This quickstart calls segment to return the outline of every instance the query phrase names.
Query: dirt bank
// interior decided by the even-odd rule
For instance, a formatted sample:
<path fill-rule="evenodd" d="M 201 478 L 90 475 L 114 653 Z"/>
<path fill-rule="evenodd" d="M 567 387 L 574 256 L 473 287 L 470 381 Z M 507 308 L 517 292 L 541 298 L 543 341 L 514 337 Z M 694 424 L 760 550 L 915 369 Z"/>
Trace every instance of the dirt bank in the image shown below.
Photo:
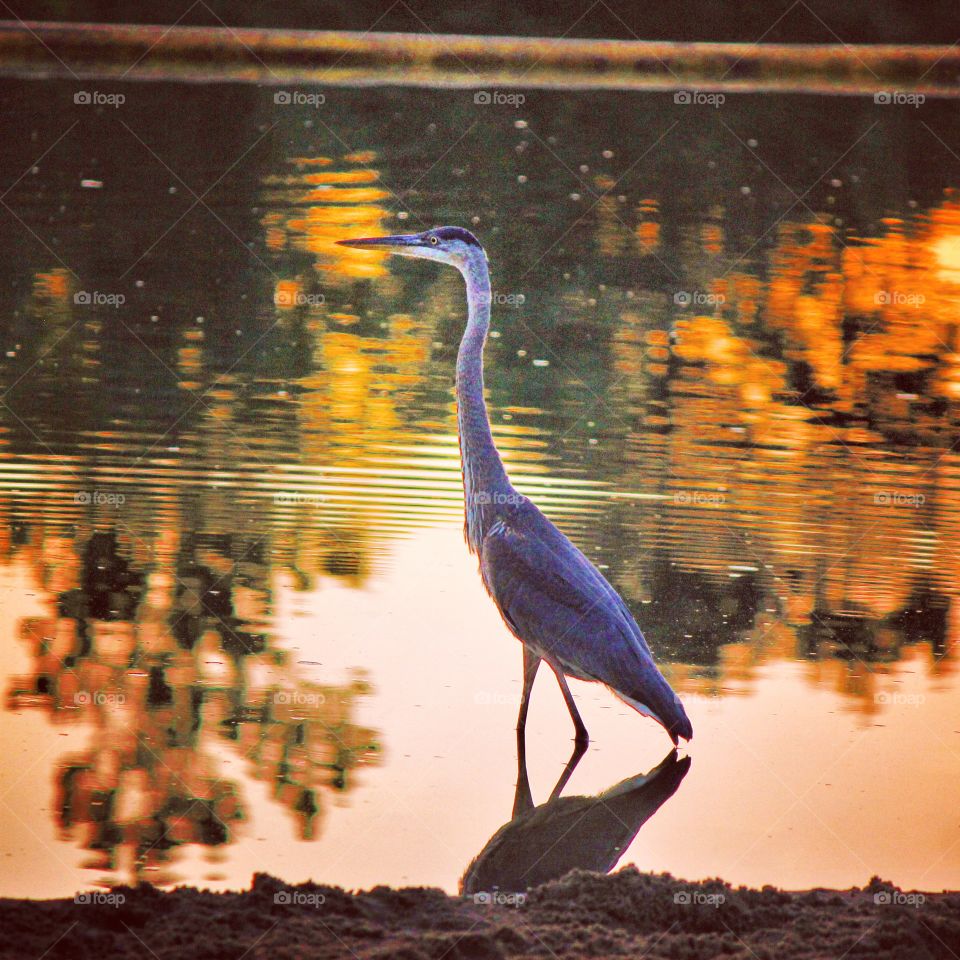
<path fill-rule="evenodd" d="M 459 900 L 438 890 L 377 888 L 355 895 L 333 887 L 310 885 L 290 887 L 267 875 L 256 875 L 250 892 L 215 894 L 187 888 L 165 893 L 146 886 L 86 895 L 86 901 L 0 901 L 0 957 L 84 960 L 123 958 L 233 958 L 246 960 L 300 958 L 379 958 L 385 960 L 449 960 L 545 957 L 743 958 L 747 960 L 789 960 L 793 958 L 952 958 L 960 956 L 960 893 L 910 894 L 874 879 L 865 889 L 788 893 L 773 888 L 735 889 L 719 881 L 688 884 L 666 875 L 646 875 L 629 868 L 610 876 L 577 872 L 521 896 L 492 891 Z"/>

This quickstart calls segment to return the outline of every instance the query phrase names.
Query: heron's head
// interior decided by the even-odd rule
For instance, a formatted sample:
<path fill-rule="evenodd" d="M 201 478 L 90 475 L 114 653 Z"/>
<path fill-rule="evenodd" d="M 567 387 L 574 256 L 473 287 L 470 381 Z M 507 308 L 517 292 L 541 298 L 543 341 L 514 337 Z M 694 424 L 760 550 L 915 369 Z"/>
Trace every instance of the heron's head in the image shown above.
<path fill-rule="evenodd" d="M 362 249 L 376 249 L 403 256 L 428 259 L 450 264 L 462 270 L 475 257 L 484 255 L 483 249 L 476 237 L 462 227 L 444 226 L 413 234 L 340 240 L 337 244 Z"/>

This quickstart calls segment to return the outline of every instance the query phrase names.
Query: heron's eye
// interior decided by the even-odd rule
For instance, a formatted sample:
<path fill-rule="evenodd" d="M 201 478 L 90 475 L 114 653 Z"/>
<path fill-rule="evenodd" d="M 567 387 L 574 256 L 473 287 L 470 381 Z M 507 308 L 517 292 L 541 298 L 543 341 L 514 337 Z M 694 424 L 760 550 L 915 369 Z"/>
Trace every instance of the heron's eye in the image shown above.
<path fill-rule="evenodd" d="M 436 245 L 439 243 L 438 238 L 434 236 L 431 236 L 430 239 L 431 244 Z"/>

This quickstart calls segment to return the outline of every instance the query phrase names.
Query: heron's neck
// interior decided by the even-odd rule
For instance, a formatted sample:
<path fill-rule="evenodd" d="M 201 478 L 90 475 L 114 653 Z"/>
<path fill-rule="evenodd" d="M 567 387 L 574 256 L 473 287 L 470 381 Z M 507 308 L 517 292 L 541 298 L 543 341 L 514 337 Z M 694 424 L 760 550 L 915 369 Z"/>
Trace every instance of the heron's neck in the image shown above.
<path fill-rule="evenodd" d="M 490 322 L 490 284 L 486 256 L 478 248 L 461 270 L 465 278 L 468 303 L 468 320 L 458 353 L 456 373 L 456 386 L 459 434 L 466 510 L 466 536 L 472 551 L 478 549 L 495 511 L 513 491 L 492 437 L 484 395 L 483 368 L 483 350 Z"/>

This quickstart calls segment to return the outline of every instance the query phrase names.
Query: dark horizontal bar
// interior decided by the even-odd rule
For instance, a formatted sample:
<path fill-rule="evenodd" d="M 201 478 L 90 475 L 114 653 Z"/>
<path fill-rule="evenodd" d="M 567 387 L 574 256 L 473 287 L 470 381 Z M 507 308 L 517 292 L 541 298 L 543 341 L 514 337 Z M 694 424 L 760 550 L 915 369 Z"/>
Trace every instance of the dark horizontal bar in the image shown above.
<path fill-rule="evenodd" d="M 90 79 L 376 85 L 381 84 L 470 88 L 506 88 L 696 89 L 706 91 L 766 91 L 862 94 L 882 91 L 952 97 L 960 93 L 960 46 L 930 46 L 701 43 L 490 37 L 445 35 L 53 23 L 0 21 L 0 76 Z"/>

